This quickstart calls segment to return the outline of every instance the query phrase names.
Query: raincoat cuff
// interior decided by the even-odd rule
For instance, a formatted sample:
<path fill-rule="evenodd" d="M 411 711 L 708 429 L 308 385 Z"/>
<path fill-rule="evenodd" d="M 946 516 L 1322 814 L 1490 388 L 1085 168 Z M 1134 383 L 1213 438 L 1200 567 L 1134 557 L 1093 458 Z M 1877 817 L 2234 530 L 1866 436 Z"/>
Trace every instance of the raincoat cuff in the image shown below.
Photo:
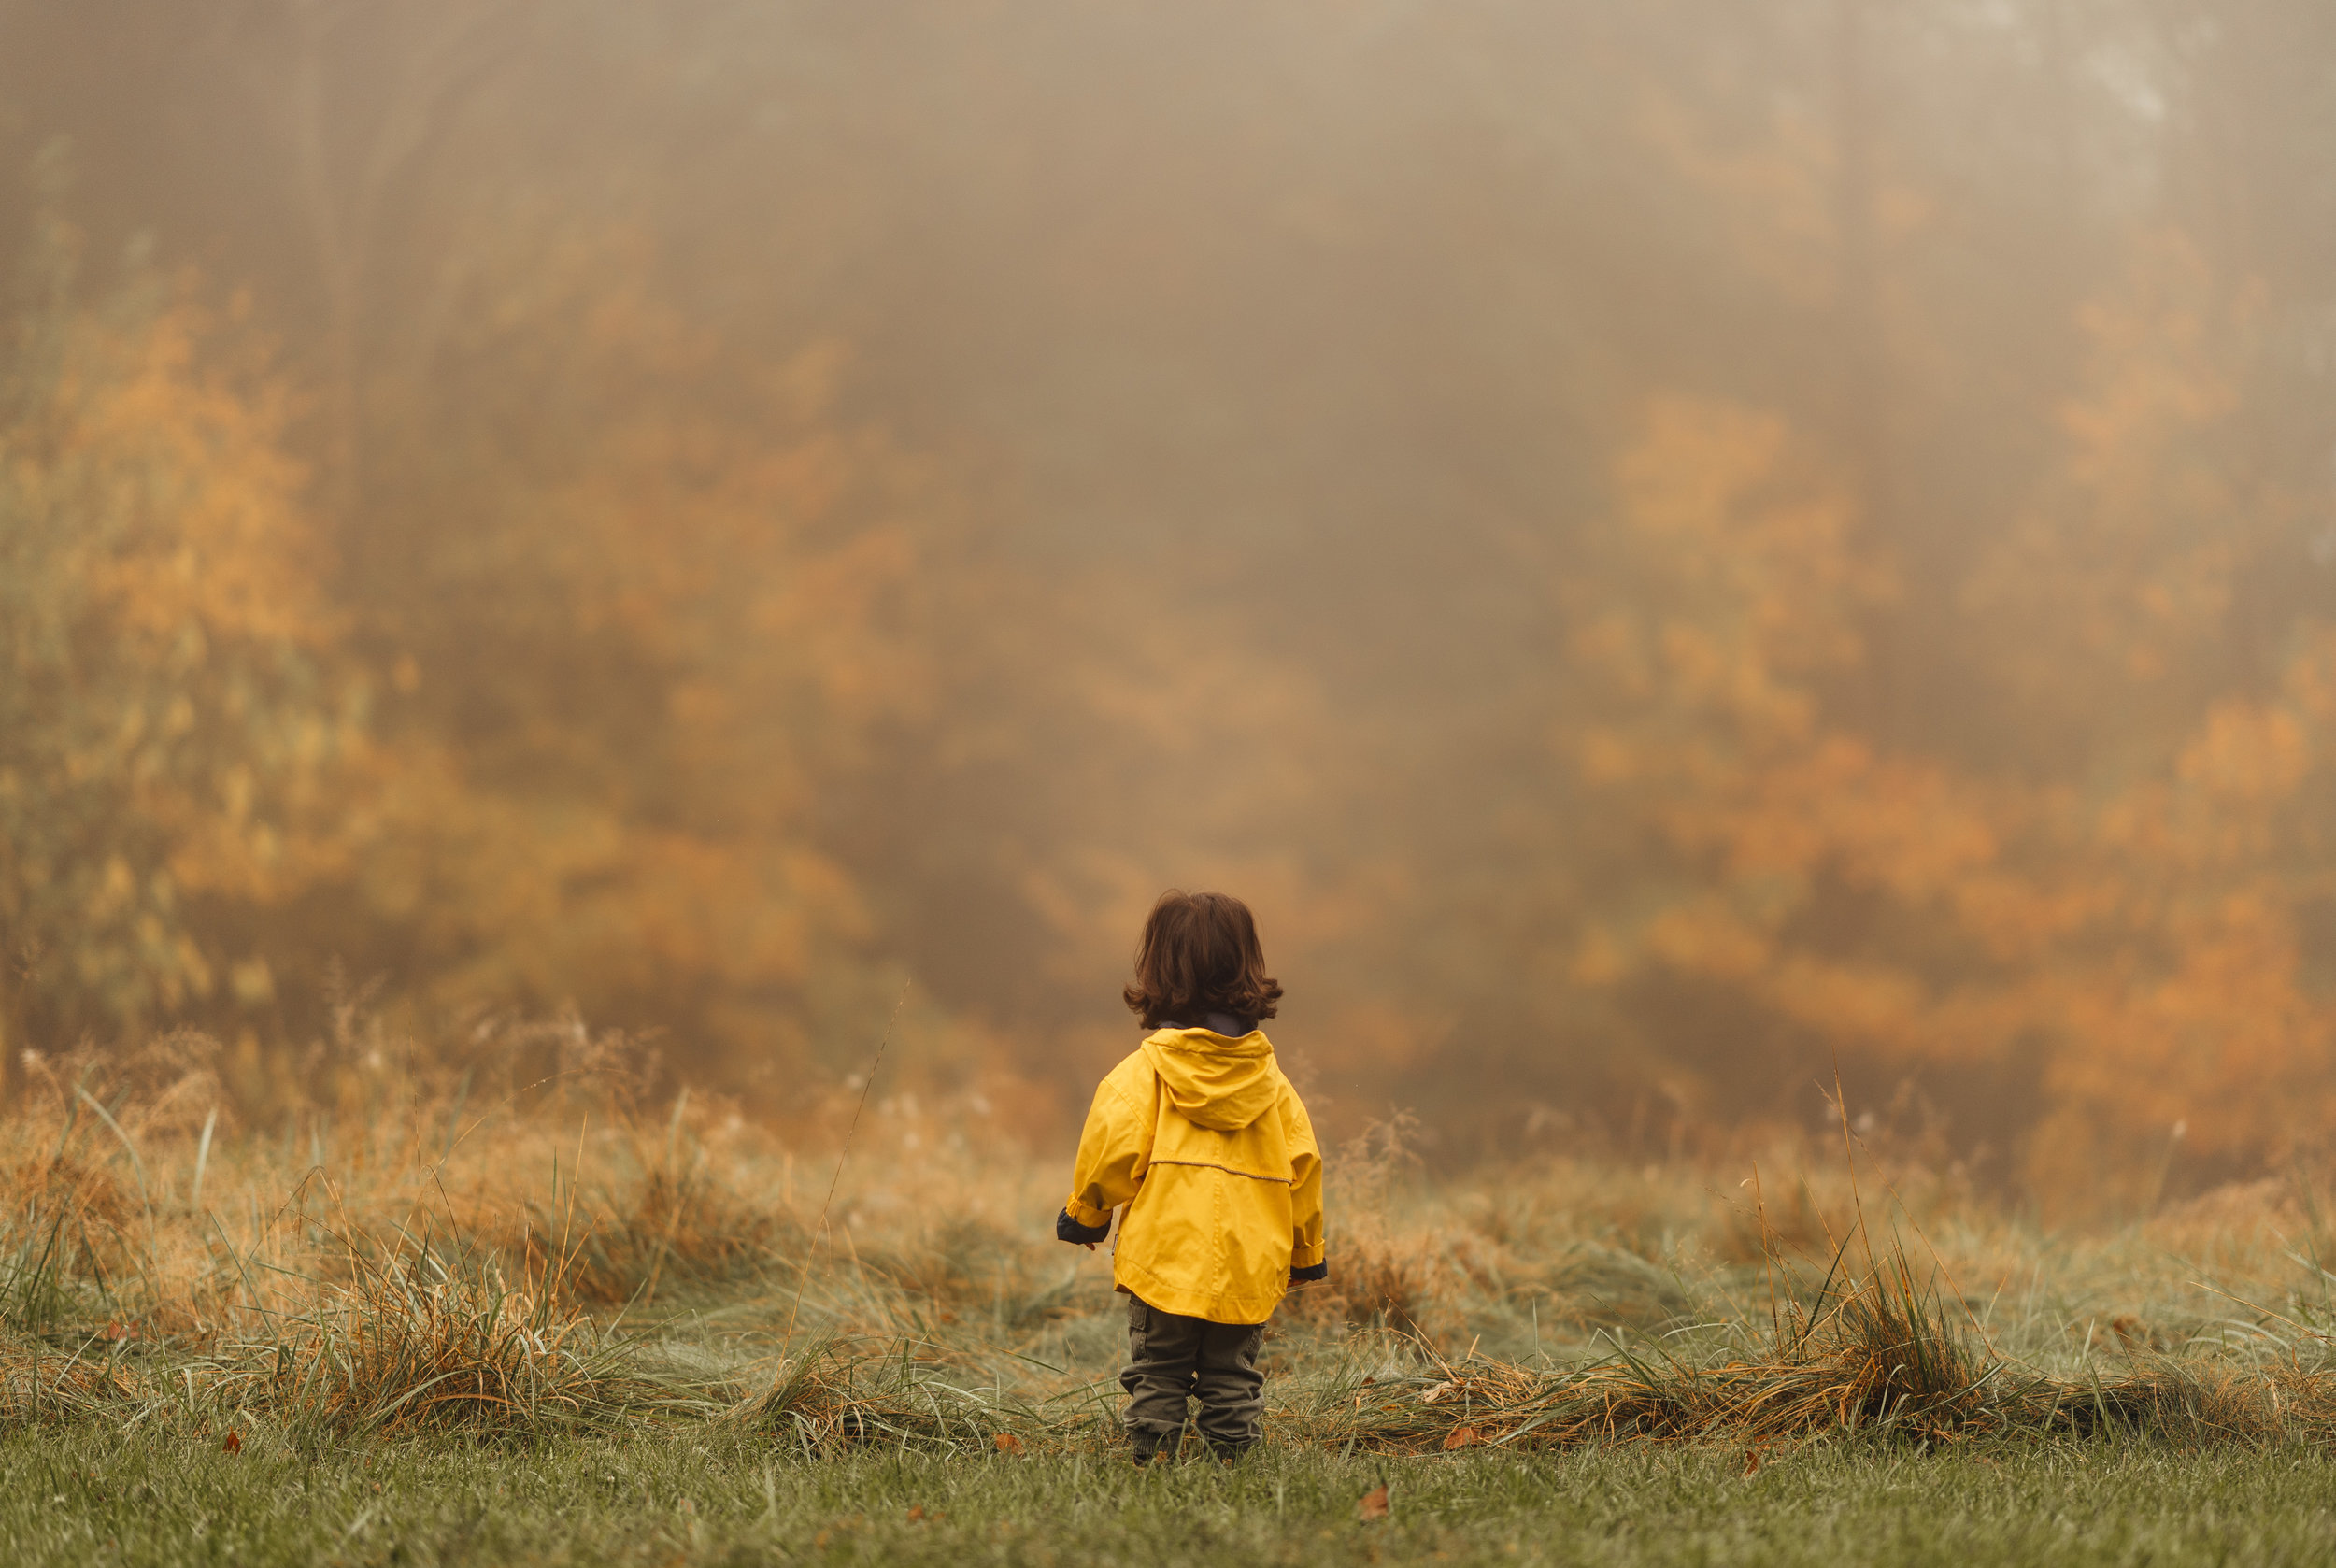
<path fill-rule="evenodd" d="M 1110 1222 L 1110 1210 L 1092 1208 L 1073 1195 L 1065 1204 L 1063 1213 L 1071 1221 L 1084 1228 L 1107 1230 Z"/>
<path fill-rule="evenodd" d="M 1291 1262 L 1291 1268 L 1294 1275 L 1322 1264 L 1326 1254 L 1326 1242 L 1316 1242 L 1313 1246 L 1294 1247 Z"/>
<path fill-rule="evenodd" d="M 1081 1245 L 1098 1243 L 1108 1237 L 1108 1224 L 1094 1226 L 1084 1225 L 1074 1218 L 1067 1207 L 1056 1219 L 1056 1233 L 1059 1241 Z"/>
<path fill-rule="evenodd" d="M 1290 1282 L 1294 1284 L 1320 1281 L 1327 1279 L 1328 1266 L 1326 1262 L 1318 1262 L 1309 1266 L 1291 1268 Z"/>

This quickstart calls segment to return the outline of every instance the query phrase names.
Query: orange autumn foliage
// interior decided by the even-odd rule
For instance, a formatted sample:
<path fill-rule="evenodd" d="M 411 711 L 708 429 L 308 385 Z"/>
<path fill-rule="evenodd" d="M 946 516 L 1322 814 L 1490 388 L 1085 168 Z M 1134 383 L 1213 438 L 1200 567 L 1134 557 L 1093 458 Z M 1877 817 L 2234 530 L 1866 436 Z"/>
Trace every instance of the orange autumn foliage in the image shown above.
<path fill-rule="evenodd" d="M 406 465 L 408 598 L 351 598 L 290 444 L 291 394 L 237 330 L 150 283 L 96 307 L 73 298 L 68 233 L 51 236 L 55 289 L 20 321 L 0 460 L 0 543 L 7 549 L 8 638 L 0 702 L 0 935 L 12 960 L 0 988 L 0 1044 L 49 1046 L 83 1029 L 112 1036 L 191 1019 L 246 1037 L 240 1087 L 279 1105 L 324 1088 L 288 1069 L 336 969 L 439 1009 L 582 1007 L 594 1017 L 672 1022 L 740 1057 L 731 1077 L 802 1070 L 823 1006 L 856 1013 L 888 986 L 854 878 L 803 829 L 825 791 L 860 763 L 855 733 L 916 711 L 925 695 L 922 651 L 900 628 L 931 481 L 882 438 L 826 420 L 820 351 L 769 386 L 760 424 L 634 390 L 650 374 L 703 375 L 715 350 L 647 298 L 601 291 L 582 337 L 489 311 L 469 352 L 562 355 L 570 421 L 514 406 L 496 440 L 505 489 L 481 517 L 432 492 L 427 463 Z"/>
<path fill-rule="evenodd" d="M 2127 283 L 2086 310 L 2090 369 L 2055 418 L 2053 458 L 1959 583 L 1910 583 L 1818 438 L 1776 413 L 1721 399 L 1658 394 L 1614 461 L 1605 519 L 1565 545 L 1562 644 L 1477 720 L 1511 749 L 1466 755 L 1464 727 L 1387 733 L 1248 602 L 1177 589 L 1175 553 L 1045 570 L 982 548 L 961 474 L 844 411 L 845 349 L 822 342 L 775 368 L 744 364 L 662 300 L 631 240 L 588 234 L 473 260 L 427 397 L 389 373 L 372 389 L 364 511 L 327 520 L 296 457 L 299 400 L 227 321 L 154 289 L 94 307 L 61 289 L 20 321 L 0 467 L 10 660 L 0 691 L 0 1023 L 9 1046 L 196 1021 L 239 1042 L 225 1071 L 262 1107 L 331 1102 L 334 971 L 439 1014 L 508 1008 L 668 1029 L 686 1069 L 783 1113 L 861 1064 L 919 950 L 928 963 L 890 1062 L 917 1084 L 1007 1086 L 1027 1126 L 1076 1110 L 1064 1064 L 1109 1048 L 1109 987 L 1139 916 L 1166 878 L 1236 886 L 1272 913 L 1275 961 L 1311 982 L 1291 1038 L 1358 1106 L 1453 1077 L 1592 1050 L 1603 1073 L 1568 1105 L 1493 1107 L 1569 1135 L 1659 1097 L 1681 1128 L 1802 1116 L 1836 1059 L 1855 1094 L 1909 1078 L 2020 1148 L 2016 1171 L 2046 1193 L 2145 1187 L 2173 1139 L 2209 1172 L 2257 1166 L 2331 1135 L 2329 726 L 2336 721 L 2336 631 L 2307 620 L 2251 675 L 2224 648 L 2242 585 L 2289 516 L 2232 449 L 2252 306 L 2174 239 L 2142 248 Z M 1940 664 L 1978 716 L 1889 712 L 1876 636 L 1917 590 L 1954 608 Z M 1471 1014 L 1506 986 L 1540 1010 Z"/>
<path fill-rule="evenodd" d="M 270 954 L 227 910 L 283 904 L 349 867 L 349 846 L 334 822 L 339 770 L 362 746 L 364 691 L 335 660 L 343 620 L 325 585 L 329 562 L 300 505 L 302 468 L 284 451 L 285 398 L 265 379 L 207 362 L 220 334 L 199 310 L 133 294 L 102 313 L 65 306 L 73 236 L 52 227 L 38 253 L 50 301 L 18 321 L 7 381 L 9 415 L 0 429 L 0 586 L 7 634 L 0 683 L 0 928 L 9 960 L 0 985 L 0 1037 L 19 1043 L 29 1027 L 48 1035 L 168 1014 L 224 992 L 254 1005 L 271 994 Z"/>
<path fill-rule="evenodd" d="M 2276 689 L 2255 696 L 2213 690 L 2220 585 L 2248 544 L 2216 447 L 2233 396 L 2201 358 L 2196 264 L 2176 246 L 2147 255 L 2129 291 L 2090 313 L 2101 384 L 2067 409 L 2067 464 L 1976 582 L 1969 602 L 2009 708 L 2074 730 L 2009 768 L 1883 744 L 1859 720 L 1860 624 L 1887 584 L 1839 488 L 1776 420 L 1719 405 L 1659 402 L 1617 470 L 1617 518 L 1584 582 L 1573 659 L 1590 720 L 1564 742 L 1617 823 L 1619 892 L 1581 927 L 1574 976 L 1624 998 L 1645 1050 L 1724 1082 L 1745 1055 L 1825 1080 L 1831 1062 L 1941 1083 L 1979 1072 L 2033 1087 L 2025 1172 L 2039 1192 L 2114 1197 L 2121 1172 L 2144 1181 L 2170 1139 L 2223 1168 L 2246 1168 L 2336 1134 L 2336 1112 L 2320 1088 L 2336 1069 L 2336 1023 L 2300 934 L 2336 894 L 2336 848 L 2326 832 L 2336 629 L 2312 628 L 2296 642 Z M 1716 995 L 1738 1037 L 1695 1043 L 1662 1010 L 1687 986 Z"/>

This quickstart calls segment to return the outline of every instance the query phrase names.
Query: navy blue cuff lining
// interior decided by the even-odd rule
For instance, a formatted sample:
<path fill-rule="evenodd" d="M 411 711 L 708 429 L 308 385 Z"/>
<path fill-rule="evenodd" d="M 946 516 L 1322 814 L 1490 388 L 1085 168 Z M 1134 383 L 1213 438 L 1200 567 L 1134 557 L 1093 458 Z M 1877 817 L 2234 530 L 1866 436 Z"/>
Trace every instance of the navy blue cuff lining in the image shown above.
<path fill-rule="evenodd" d="M 1295 1283 L 1320 1281 L 1327 1279 L 1328 1266 L 1327 1260 L 1303 1268 L 1293 1268 L 1290 1272 L 1290 1282 Z"/>
<path fill-rule="evenodd" d="M 1056 1234 L 1059 1241 L 1075 1244 L 1101 1243 L 1110 1235 L 1108 1220 L 1104 1226 L 1090 1227 L 1081 1224 L 1073 1218 L 1066 1207 L 1058 1217 L 1056 1223 Z"/>

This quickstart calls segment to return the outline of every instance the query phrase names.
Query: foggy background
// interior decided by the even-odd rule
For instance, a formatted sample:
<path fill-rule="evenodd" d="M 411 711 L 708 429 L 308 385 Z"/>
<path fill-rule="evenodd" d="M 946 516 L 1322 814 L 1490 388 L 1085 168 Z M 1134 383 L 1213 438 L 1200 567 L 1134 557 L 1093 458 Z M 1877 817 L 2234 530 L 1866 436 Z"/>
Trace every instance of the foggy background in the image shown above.
<path fill-rule="evenodd" d="M 1407 1105 L 1451 1159 L 1584 1143 L 1650 1155 L 1821 1115 L 1820 1080 L 2011 1182 L 2105 1184 L 2172 1162 L 2180 1186 L 2282 1160 L 2336 1128 L 2336 12 L 2319 0 L 1312 0 L 890 5 L 495 0 L 0 3 L 0 252 L 21 259 L 0 469 L 13 695 L 0 695 L 0 1025 L 11 1051 L 192 1022 L 228 1041 L 251 1105 L 331 1094 L 336 1001 L 440 1020 L 506 1008 L 656 1031 L 676 1074 L 782 1118 L 865 1062 L 904 983 L 898 1083 L 980 1095 L 1033 1137 L 1061 1126 L 1135 1033 L 1116 994 L 1145 908 L 1170 884 L 1248 898 L 1289 997 L 1273 1037 L 1334 1129 Z"/>

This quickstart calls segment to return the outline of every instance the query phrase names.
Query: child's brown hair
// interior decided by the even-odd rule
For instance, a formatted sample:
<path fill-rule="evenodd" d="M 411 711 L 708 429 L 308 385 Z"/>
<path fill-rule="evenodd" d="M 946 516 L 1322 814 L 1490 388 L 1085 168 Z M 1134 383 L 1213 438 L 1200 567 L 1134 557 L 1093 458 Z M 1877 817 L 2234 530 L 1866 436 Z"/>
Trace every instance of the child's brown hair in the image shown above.
<path fill-rule="evenodd" d="M 1123 990 L 1123 999 L 1149 1029 L 1171 1023 L 1197 1026 L 1213 1011 L 1254 1021 L 1274 1018 L 1283 987 L 1266 973 L 1251 911 L 1240 899 L 1215 892 L 1189 893 L 1173 889 L 1161 895 L 1148 916 L 1135 955 L 1135 979 Z"/>

